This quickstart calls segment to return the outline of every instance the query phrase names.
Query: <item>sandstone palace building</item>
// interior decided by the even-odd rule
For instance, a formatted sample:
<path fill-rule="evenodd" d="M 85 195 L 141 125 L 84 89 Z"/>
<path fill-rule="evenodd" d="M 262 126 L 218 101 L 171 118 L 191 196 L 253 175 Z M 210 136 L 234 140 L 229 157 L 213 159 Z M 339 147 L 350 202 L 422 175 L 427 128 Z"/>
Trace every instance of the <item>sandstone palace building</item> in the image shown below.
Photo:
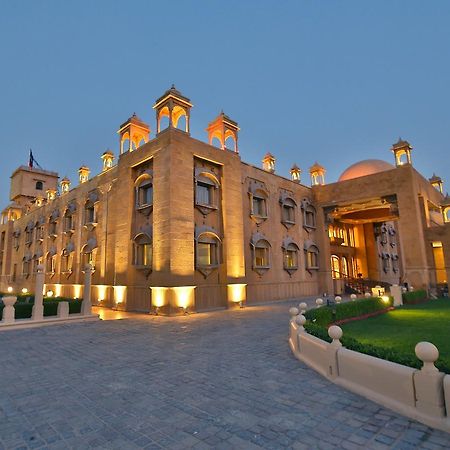
<path fill-rule="evenodd" d="M 119 309 L 175 313 L 185 310 L 198 311 L 231 306 L 240 302 L 252 303 L 295 298 L 324 293 L 363 292 L 374 285 L 407 283 L 415 288 L 438 289 L 447 283 L 450 273 L 450 198 L 443 194 L 442 180 L 436 176 L 426 179 L 414 169 L 411 158 L 412 146 L 402 139 L 391 147 L 393 164 L 379 160 L 366 160 L 349 167 L 335 183 L 325 184 L 325 169 L 317 163 L 309 169 L 308 183 L 303 185 L 300 168 L 294 165 L 289 174 L 278 174 L 275 169 L 275 158 L 267 153 L 260 168 L 242 162 L 239 152 L 237 123 L 222 113 L 207 126 L 208 143 L 190 137 L 191 101 L 173 87 L 155 101 L 156 133 L 152 139 L 149 126 L 134 115 L 119 127 L 120 151 L 117 160 L 110 150 L 102 154 L 103 171 L 92 177 L 88 167 L 80 167 L 77 185 L 66 178 L 60 180 L 56 172 L 21 165 L 11 176 L 10 204 L 3 210 L 0 228 L 0 291 L 33 289 L 37 264 L 44 264 L 46 274 L 46 290 L 58 296 L 78 298 L 82 291 L 83 269 L 89 264 L 93 265 L 92 296 L 94 303 Z"/>

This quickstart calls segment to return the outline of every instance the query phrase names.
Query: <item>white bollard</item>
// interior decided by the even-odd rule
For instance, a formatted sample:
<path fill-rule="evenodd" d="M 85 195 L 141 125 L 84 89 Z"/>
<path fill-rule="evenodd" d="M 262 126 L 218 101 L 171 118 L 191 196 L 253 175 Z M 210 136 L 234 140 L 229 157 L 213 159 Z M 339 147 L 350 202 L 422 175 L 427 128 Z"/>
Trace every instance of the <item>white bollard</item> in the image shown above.
<path fill-rule="evenodd" d="M 296 316 L 300 313 L 299 312 L 298 308 L 294 307 L 292 307 L 289 309 L 289 313 L 291 317 L 291 321 L 294 321 Z"/>
<path fill-rule="evenodd" d="M 57 314 L 58 318 L 63 319 L 67 319 L 69 316 L 69 303 L 65 301 L 61 302 L 58 302 Z"/>
<path fill-rule="evenodd" d="M 306 312 L 307 308 L 307 303 L 303 302 L 299 304 L 300 314 L 304 314 Z"/>
<path fill-rule="evenodd" d="M 295 321 L 298 326 L 298 332 L 304 332 L 304 325 L 306 321 L 306 319 L 304 315 L 300 314 L 295 318 Z"/>
<path fill-rule="evenodd" d="M 372 295 L 368 292 L 367 292 L 364 294 L 366 298 L 370 298 L 371 296 Z"/>
<path fill-rule="evenodd" d="M 424 362 L 423 367 L 413 375 L 414 387 L 416 398 L 416 408 L 423 413 L 434 417 L 441 418 L 445 416 L 445 407 L 443 385 L 443 381 L 445 374 L 439 371 L 434 364 L 439 356 L 439 351 L 432 343 L 426 342 L 420 342 L 415 346 L 415 351 L 417 358 Z"/>
<path fill-rule="evenodd" d="M 342 329 L 339 326 L 333 325 L 328 328 L 328 333 L 329 337 L 333 339 L 331 345 L 338 347 L 342 346 L 340 339 L 342 337 L 343 333 Z"/>
<path fill-rule="evenodd" d="M 35 287 L 35 295 L 34 304 L 32 310 L 32 320 L 43 320 L 44 314 L 43 316 L 44 310 L 43 300 L 44 280 L 45 276 L 44 271 L 44 266 L 40 264 L 37 268 Z"/>
<path fill-rule="evenodd" d="M 340 296 L 336 296 L 335 298 L 335 302 L 338 304 L 341 303 L 342 297 Z"/>
<path fill-rule="evenodd" d="M 323 299 L 321 298 L 317 298 L 315 302 L 317 307 L 321 307 L 323 304 Z"/>
<path fill-rule="evenodd" d="M 91 291 L 92 266 L 88 263 L 85 267 L 84 284 L 83 295 L 83 299 L 81 309 L 81 315 L 92 315 Z"/>
<path fill-rule="evenodd" d="M 14 323 L 15 319 L 15 310 L 14 305 L 17 301 L 17 297 L 15 296 L 7 296 L 2 298 L 4 305 L 2 323 L 7 324 Z"/>
<path fill-rule="evenodd" d="M 354 301 L 357 299 L 357 295 L 353 293 L 353 294 L 350 295 L 351 300 Z"/>

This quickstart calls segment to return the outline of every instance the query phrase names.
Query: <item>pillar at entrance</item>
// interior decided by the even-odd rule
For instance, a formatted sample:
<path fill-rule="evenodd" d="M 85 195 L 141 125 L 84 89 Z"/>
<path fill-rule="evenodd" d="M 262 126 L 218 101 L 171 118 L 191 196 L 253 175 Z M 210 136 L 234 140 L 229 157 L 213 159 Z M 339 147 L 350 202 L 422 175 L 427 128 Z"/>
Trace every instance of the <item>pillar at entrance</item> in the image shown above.
<path fill-rule="evenodd" d="M 35 288 L 35 298 L 33 307 L 32 312 L 32 320 L 43 320 L 43 316 L 44 308 L 43 301 L 44 279 L 45 276 L 44 271 L 44 266 L 40 264 L 37 266 L 37 270 Z"/>

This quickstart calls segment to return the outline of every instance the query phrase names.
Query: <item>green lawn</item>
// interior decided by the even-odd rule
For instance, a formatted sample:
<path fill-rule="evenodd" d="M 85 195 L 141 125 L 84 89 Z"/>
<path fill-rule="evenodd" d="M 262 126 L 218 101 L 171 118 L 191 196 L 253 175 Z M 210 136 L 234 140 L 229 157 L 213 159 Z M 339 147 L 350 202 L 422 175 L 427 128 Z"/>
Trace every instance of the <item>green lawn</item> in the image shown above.
<path fill-rule="evenodd" d="M 436 345 L 440 353 L 439 366 L 447 372 L 450 367 L 450 299 L 443 298 L 416 305 L 404 306 L 376 317 L 348 323 L 341 326 L 345 336 L 351 337 L 363 344 L 370 344 L 377 347 L 386 348 L 413 357 L 415 345 L 421 341 L 427 341 Z"/>

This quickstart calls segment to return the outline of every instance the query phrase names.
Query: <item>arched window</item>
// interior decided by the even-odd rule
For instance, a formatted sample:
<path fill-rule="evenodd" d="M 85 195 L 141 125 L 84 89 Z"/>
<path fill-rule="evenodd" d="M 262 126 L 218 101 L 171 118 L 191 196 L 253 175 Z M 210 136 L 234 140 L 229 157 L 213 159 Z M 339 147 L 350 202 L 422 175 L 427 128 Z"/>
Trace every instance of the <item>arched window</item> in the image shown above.
<path fill-rule="evenodd" d="M 285 226 L 289 227 L 295 224 L 296 220 L 295 217 L 296 205 L 295 201 L 291 198 L 286 198 L 282 200 L 281 201 L 281 221 Z"/>
<path fill-rule="evenodd" d="M 331 258 L 331 263 L 332 277 L 333 279 L 337 279 L 341 278 L 340 267 L 340 260 L 338 256 L 336 255 L 332 255 Z"/>
<path fill-rule="evenodd" d="M 74 231 L 75 226 L 75 222 L 73 212 L 68 208 L 65 213 L 64 215 L 63 222 L 63 230 L 65 233 L 69 233 Z"/>
<path fill-rule="evenodd" d="M 346 257 L 344 255 L 341 259 L 341 264 L 342 268 L 341 269 L 343 277 L 346 278 L 348 277 L 349 273 L 348 261 Z"/>
<path fill-rule="evenodd" d="M 37 181 L 35 187 L 36 190 L 43 190 L 43 182 L 41 181 Z"/>
<path fill-rule="evenodd" d="M 306 253 L 306 269 L 309 270 L 315 270 L 319 269 L 319 263 L 318 256 L 319 250 L 317 246 L 317 245 L 310 241 L 307 241 L 304 248 Z"/>
<path fill-rule="evenodd" d="M 197 237 L 196 242 L 196 265 L 198 269 L 203 269 L 214 268 L 219 265 L 219 253 L 220 241 L 219 237 L 215 234 L 211 232 L 203 232 Z"/>
<path fill-rule="evenodd" d="M 28 277 L 30 274 L 31 265 L 32 257 L 30 254 L 28 254 L 23 257 L 22 268 L 22 274 L 24 277 Z"/>
<path fill-rule="evenodd" d="M 316 228 L 316 211 L 313 205 L 309 204 L 304 204 L 303 209 L 303 217 L 304 227 L 307 229 L 312 229 Z"/>
<path fill-rule="evenodd" d="M 298 269 L 298 247 L 295 243 L 291 243 L 286 246 L 284 253 L 284 269 L 289 270 L 294 270 Z"/>
<path fill-rule="evenodd" d="M 134 265 L 147 268 L 151 268 L 152 266 L 153 249 L 152 244 L 152 239 L 146 234 L 140 234 L 134 238 Z"/>
<path fill-rule="evenodd" d="M 97 245 L 97 241 L 95 237 L 91 237 L 87 242 L 82 248 L 82 262 L 81 260 L 82 266 L 83 271 L 88 264 L 93 268 L 91 269 L 95 269 L 95 261 Z"/>
<path fill-rule="evenodd" d="M 89 200 L 85 203 L 84 219 L 84 223 L 85 225 L 90 224 L 96 224 L 97 222 L 97 210 L 96 205 L 93 201 Z"/>
<path fill-rule="evenodd" d="M 218 209 L 218 194 L 219 182 L 217 178 L 212 174 L 208 172 L 201 172 L 196 175 L 195 180 L 195 205 L 205 214 L 209 213 L 208 209 Z"/>
<path fill-rule="evenodd" d="M 56 273 L 56 250 L 53 248 L 47 253 L 46 258 L 46 273 L 52 275 Z"/>
<path fill-rule="evenodd" d="M 267 208 L 267 196 L 263 192 L 258 190 L 251 195 L 251 215 L 260 218 L 267 218 L 268 213 Z"/>
<path fill-rule="evenodd" d="M 136 207 L 139 209 L 147 208 L 153 205 L 153 184 L 151 175 L 147 174 L 143 174 L 137 179 L 135 183 L 136 195 Z"/>
<path fill-rule="evenodd" d="M 67 274 L 68 274 L 72 273 L 73 269 L 73 258 L 74 244 L 70 241 L 63 250 L 61 254 L 61 272 Z"/>
<path fill-rule="evenodd" d="M 270 244 L 266 239 L 261 239 L 254 244 L 254 268 L 258 269 L 263 268 L 270 268 Z"/>

